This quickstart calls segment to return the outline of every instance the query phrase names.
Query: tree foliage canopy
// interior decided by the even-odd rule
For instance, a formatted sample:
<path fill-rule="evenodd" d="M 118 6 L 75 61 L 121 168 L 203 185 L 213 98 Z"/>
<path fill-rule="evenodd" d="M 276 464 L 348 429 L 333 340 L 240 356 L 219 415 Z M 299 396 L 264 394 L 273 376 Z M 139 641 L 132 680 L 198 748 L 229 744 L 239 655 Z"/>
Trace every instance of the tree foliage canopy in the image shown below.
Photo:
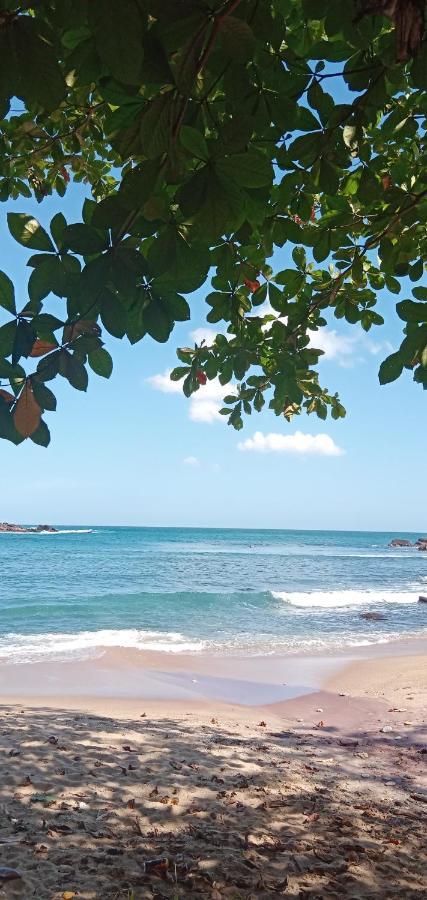
<path fill-rule="evenodd" d="M 17 443 L 28 437 L 42 446 L 50 441 L 44 413 L 56 409 L 56 398 L 48 384 L 60 375 L 79 391 L 88 388 L 88 369 L 108 378 L 113 361 L 102 343 L 105 333 L 137 343 L 147 334 L 159 342 L 167 342 L 175 323 L 190 318 L 186 295 L 206 284 L 207 320 L 222 329 L 214 341 L 178 350 L 179 365 L 172 373 L 188 397 L 209 379 L 238 382 L 221 411 L 237 430 L 244 415 L 268 406 L 288 419 L 301 411 L 339 418 L 346 414 L 338 396 L 321 386 L 316 368 L 321 353 L 312 334 L 325 325 L 328 312 L 368 330 L 384 321 L 375 308 L 381 288 L 395 294 L 423 277 L 427 246 L 427 54 L 423 42 L 424 0 L 357 2 L 337 0 L 120 0 L 0 0 L 0 199 L 22 201 L 6 218 L 10 234 L 28 250 L 28 297 L 18 299 L 8 273 L 0 272 L 0 436 Z M 404 330 L 402 345 L 381 364 L 379 376 L 383 384 L 412 368 L 414 380 L 427 388 L 427 288 L 419 285 L 396 305 Z M 73 181 L 89 185 L 92 199 L 84 201 L 80 222 L 67 222 L 60 208 Z M 293 260 L 287 269 L 273 268 L 275 248 L 291 247 Z M 59 210 L 49 223 L 43 215 L 43 198 L 56 193 Z M 34 196 L 41 204 L 39 221 L 25 212 L 25 200 Z"/>

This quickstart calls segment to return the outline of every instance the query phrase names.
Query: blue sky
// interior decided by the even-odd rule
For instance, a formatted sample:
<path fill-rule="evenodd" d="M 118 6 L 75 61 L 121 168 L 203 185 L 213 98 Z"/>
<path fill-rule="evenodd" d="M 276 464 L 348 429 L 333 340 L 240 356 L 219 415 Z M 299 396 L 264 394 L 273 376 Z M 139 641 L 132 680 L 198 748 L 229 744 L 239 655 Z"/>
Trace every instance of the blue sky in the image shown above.
<path fill-rule="evenodd" d="M 333 320 L 318 344 L 326 350 L 321 366 L 321 382 L 339 393 L 347 409 L 347 418 L 336 422 L 303 416 L 289 424 L 267 411 L 245 419 L 243 432 L 235 433 L 217 413 L 219 398 L 214 385 L 201 389 L 193 400 L 171 391 L 165 374 L 176 364 L 175 348 L 189 343 L 195 330 L 206 327 L 205 291 L 201 290 L 190 297 L 193 321 L 176 326 L 168 345 L 158 345 L 148 337 L 134 347 L 109 337 L 107 344 L 114 358 L 114 373 L 108 382 L 90 372 L 88 394 L 77 393 L 61 378 L 53 384 L 58 397 L 58 412 L 45 415 L 53 436 L 49 449 L 40 448 L 28 441 L 17 447 L 0 440 L 0 519 L 30 523 L 211 526 L 361 529 L 426 531 L 427 492 L 425 474 L 425 451 L 427 443 L 425 396 L 407 372 L 397 383 L 380 388 L 377 376 L 380 361 L 401 342 L 401 323 L 395 312 L 395 297 L 385 295 L 380 302 L 387 324 L 367 334 Z M 24 199 L 7 208 L 33 213 L 45 227 L 61 205 L 69 222 L 81 220 L 82 189 L 72 185 L 63 201 L 51 197 L 40 205 Z M 2 267 L 15 282 L 18 301 L 25 302 L 29 271 L 25 266 L 28 254 L 11 239 L 4 226 L 6 207 L 2 207 Z M 289 254 L 284 247 L 283 263 Z"/>

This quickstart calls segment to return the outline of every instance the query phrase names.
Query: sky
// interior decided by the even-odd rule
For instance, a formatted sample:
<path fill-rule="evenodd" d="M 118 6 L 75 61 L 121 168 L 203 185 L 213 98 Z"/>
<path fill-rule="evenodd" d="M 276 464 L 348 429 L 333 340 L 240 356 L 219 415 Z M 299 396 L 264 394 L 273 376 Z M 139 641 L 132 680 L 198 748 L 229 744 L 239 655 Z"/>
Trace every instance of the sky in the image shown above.
<path fill-rule="evenodd" d="M 206 288 L 189 296 L 193 320 L 176 326 L 167 345 L 158 344 L 148 337 L 132 348 L 127 342 L 108 337 L 106 344 L 114 359 L 113 376 L 107 381 L 90 372 L 88 393 L 77 392 L 59 377 L 52 385 L 58 398 L 58 412 L 45 414 L 53 438 L 47 450 L 27 441 L 17 447 L 0 440 L 0 521 L 70 525 L 129 525 L 369 530 L 426 532 L 427 526 L 427 491 L 425 473 L 427 437 L 425 394 L 406 372 L 398 382 L 380 388 L 377 375 L 380 361 L 401 343 L 402 324 L 395 312 L 396 296 L 383 294 L 380 306 L 387 324 L 366 333 L 333 318 L 315 342 L 326 352 L 320 364 L 320 381 L 332 391 L 338 390 L 348 416 L 336 422 L 303 415 L 289 423 L 267 410 L 245 418 L 243 431 L 235 432 L 218 413 L 224 390 L 212 382 L 187 401 L 178 384 L 169 382 L 168 373 L 177 363 L 174 349 L 199 339 L 206 331 Z M 26 199 L 2 206 L 2 267 L 15 283 L 18 304 L 27 302 L 28 254 L 7 233 L 5 212 L 10 209 L 35 215 L 46 228 L 57 209 L 62 209 L 69 223 L 81 221 L 82 187 L 72 184 L 63 200 L 48 197 L 41 205 Z M 288 263 L 289 252 L 286 247 L 276 256 L 281 268 Z M 0 324 L 7 320 L 0 310 Z"/>

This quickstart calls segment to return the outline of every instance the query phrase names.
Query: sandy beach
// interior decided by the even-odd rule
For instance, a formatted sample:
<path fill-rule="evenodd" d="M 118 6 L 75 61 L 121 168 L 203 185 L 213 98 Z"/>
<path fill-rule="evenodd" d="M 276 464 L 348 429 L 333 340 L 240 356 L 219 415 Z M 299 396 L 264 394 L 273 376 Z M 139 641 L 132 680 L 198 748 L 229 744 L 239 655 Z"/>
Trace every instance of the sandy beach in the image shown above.
<path fill-rule="evenodd" d="M 315 898 L 426 897 L 424 848 L 427 787 L 425 775 L 426 657 L 422 644 L 413 642 L 411 655 L 387 651 L 372 659 L 362 651 L 356 659 L 309 660 L 259 661 L 220 661 L 221 683 L 213 682 L 212 662 L 204 658 L 172 659 L 127 657 L 120 650 L 90 661 L 0 667 L 2 725 L 0 747 L 2 825 L 0 831 L 1 865 L 15 869 L 21 876 L 1 883 L 0 896 L 34 897 L 43 900 L 112 898 L 263 898 L 281 896 Z M 126 679 L 134 683 L 138 668 L 151 676 L 144 696 L 144 679 L 125 695 Z M 103 676 L 110 690 L 116 673 L 116 690 L 104 693 L 95 690 Z M 274 703 L 271 698 L 279 687 L 288 694 Z M 222 695 L 228 680 L 231 689 L 228 703 Z"/>

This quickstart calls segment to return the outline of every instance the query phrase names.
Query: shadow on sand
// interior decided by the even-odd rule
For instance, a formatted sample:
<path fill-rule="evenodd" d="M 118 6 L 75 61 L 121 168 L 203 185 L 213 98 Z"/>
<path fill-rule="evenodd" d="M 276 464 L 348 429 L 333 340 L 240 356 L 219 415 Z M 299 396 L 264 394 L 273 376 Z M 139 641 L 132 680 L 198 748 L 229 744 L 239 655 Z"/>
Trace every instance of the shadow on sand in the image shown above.
<path fill-rule="evenodd" d="M 4 896 L 12 896 L 15 888 L 21 897 L 48 900 L 71 897 L 100 900 L 154 898 L 267 898 L 281 896 L 300 898 L 419 898 L 427 896 L 427 883 L 423 880 L 426 798 L 417 782 L 426 758 L 415 727 L 402 745 L 388 735 L 345 734 L 326 728 L 301 733 L 296 729 L 271 731 L 268 726 L 235 726 L 208 720 L 206 725 L 197 724 L 194 717 L 120 720 L 57 709 L 2 707 L 0 734 L 0 865 L 18 867 L 24 878 L 5 885 Z M 158 866 L 149 861 L 160 858 Z"/>

